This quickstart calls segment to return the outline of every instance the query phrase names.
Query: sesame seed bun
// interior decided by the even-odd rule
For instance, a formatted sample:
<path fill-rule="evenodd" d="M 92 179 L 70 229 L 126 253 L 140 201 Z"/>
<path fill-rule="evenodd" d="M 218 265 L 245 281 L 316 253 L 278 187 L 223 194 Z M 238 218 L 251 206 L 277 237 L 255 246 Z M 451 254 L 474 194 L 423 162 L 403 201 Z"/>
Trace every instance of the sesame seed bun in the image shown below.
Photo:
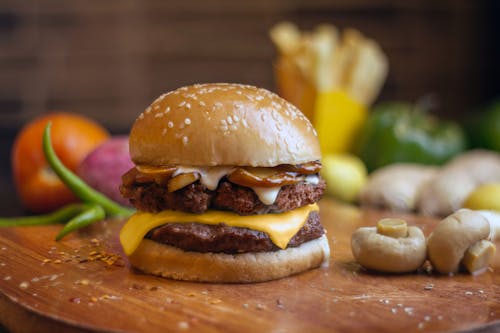
<path fill-rule="evenodd" d="M 246 283 L 267 281 L 288 276 L 321 266 L 327 267 L 330 255 L 330 251 L 327 238 L 325 234 L 321 237 L 304 243 L 298 247 L 272 252 L 245 253 L 241 254 L 209 253 L 188 252 L 168 245 L 158 243 L 148 239 L 143 240 L 136 251 L 130 256 L 129 260 L 133 266 L 146 273 L 179 280 L 205 282 L 228 283 Z"/>
<path fill-rule="evenodd" d="M 217 83 L 213 84 L 199 84 L 181 88 L 163 95 L 154 101 L 136 120 L 130 134 L 130 151 L 133 162 L 138 165 L 156 166 L 176 164 L 199 166 L 209 166 L 222 165 L 271 167 L 282 164 L 299 164 L 321 159 L 320 150 L 316 132 L 306 117 L 295 107 L 275 94 L 263 89 L 247 85 Z"/>

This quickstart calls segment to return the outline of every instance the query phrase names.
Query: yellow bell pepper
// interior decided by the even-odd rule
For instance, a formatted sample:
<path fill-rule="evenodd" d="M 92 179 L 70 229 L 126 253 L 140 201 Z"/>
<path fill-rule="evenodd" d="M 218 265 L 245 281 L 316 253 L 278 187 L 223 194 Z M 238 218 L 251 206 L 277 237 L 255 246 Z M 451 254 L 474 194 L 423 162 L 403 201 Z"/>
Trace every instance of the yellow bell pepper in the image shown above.
<path fill-rule="evenodd" d="M 353 141 L 358 130 L 364 122 L 367 116 L 367 108 L 354 100 L 345 93 L 341 91 L 326 91 L 317 93 L 314 108 L 314 114 L 313 123 L 318 133 L 322 154 L 346 152 L 349 152 Z"/>

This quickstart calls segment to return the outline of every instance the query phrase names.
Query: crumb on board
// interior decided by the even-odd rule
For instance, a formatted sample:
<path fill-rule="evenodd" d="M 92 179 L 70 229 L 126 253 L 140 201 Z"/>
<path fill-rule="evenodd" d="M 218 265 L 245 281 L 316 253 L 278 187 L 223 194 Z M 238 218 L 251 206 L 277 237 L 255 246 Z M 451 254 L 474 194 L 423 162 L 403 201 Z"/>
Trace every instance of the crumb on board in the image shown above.
<path fill-rule="evenodd" d="M 189 327 L 189 323 L 185 321 L 182 321 L 178 323 L 178 328 L 181 329 L 188 329 Z"/>
<path fill-rule="evenodd" d="M 130 288 L 130 289 L 141 290 L 145 289 L 145 286 L 137 283 L 133 283 L 131 287 Z"/>
<path fill-rule="evenodd" d="M 87 279 L 81 279 L 83 280 L 79 280 L 75 281 L 75 284 L 78 285 L 82 285 L 86 286 L 90 284 L 90 281 Z"/>
<path fill-rule="evenodd" d="M 120 255 L 108 252 L 101 248 L 102 243 L 98 238 L 93 238 L 88 245 L 73 250 L 73 253 L 62 251 L 58 251 L 56 247 L 51 247 L 48 252 L 52 258 L 45 258 L 42 260 L 42 264 L 46 264 L 50 263 L 57 264 L 74 262 L 79 263 L 94 262 L 92 261 L 102 262 L 109 266 L 113 266 L 123 267 L 124 265 L 123 261 Z M 86 251 L 87 255 L 84 254 Z"/>
<path fill-rule="evenodd" d="M 265 310 L 266 308 L 267 307 L 263 304 L 259 303 L 256 304 L 256 309 L 259 310 Z"/>

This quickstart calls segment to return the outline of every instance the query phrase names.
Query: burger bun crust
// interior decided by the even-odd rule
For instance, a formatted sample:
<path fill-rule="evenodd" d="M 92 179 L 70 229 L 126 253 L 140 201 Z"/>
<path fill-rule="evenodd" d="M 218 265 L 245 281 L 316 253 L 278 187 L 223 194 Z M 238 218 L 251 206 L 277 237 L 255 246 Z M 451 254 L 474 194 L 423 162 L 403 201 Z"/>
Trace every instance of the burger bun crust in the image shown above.
<path fill-rule="evenodd" d="M 277 95 L 266 90 L 252 86 L 236 84 L 213 83 L 188 86 L 162 95 L 153 102 L 136 120 L 131 130 L 129 146 L 132 160 L 136 165 L 151 166 L 180 165 L 199 166 L 218 166 L 222 165 L 235 166 L 271 167 L 282 164 L 300 164 L 321 159 L 319 144 L 314 128 L 306 117 L 294 106 Z"/>
<path fill-rule="evenodd" d="M 322 266 L 327 266 L 330 256 L 327 238 L 325 234 L 321 237 L 307 242 L 298 247 L 270 252 L 247 253 L 237 254 L 189 252 L 147 239 L 143 239 L 136 251 L 129 258 L 130 263 L 136 268 L 146 273 L 160 276 L 177 280 L 219 283 L 248 283 L 268 281 L 281 278 Z"/>

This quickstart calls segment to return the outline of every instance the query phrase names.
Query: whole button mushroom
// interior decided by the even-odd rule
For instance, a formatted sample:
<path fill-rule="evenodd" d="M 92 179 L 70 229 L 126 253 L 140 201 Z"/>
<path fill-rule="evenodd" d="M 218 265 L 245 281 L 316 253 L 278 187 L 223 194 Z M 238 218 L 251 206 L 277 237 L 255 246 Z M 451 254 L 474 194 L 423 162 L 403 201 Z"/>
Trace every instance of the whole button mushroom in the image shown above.
<path fill-rule="evenodd" d="M 436 270 L 443 274 L 455 274 L 459 269 L 461 263 L 471 274 L 478 274 L 486 269 L 495 252 L 495 245 L 487 240 L 490 234 L 490 225 L 487 219 L 480 213 L 467 209 L 461 209 L 441 221 L 436 227 L 429 237 L 427 242 L 429 259 Z"/>
<path fill-rule="evenodd" d="M 396 273 L 401 273 L 415 271 L 426 261 L 426 243 L 424 233 L 417 227 L 408 227 L 405 220 L 388 218 L 380 220 L 377 224 L 377 227 L 366 227 L 360 228 L 352 234 L 351 243 L 352 252 L 355 258 L 363 267 L 383 272 Z"/>

